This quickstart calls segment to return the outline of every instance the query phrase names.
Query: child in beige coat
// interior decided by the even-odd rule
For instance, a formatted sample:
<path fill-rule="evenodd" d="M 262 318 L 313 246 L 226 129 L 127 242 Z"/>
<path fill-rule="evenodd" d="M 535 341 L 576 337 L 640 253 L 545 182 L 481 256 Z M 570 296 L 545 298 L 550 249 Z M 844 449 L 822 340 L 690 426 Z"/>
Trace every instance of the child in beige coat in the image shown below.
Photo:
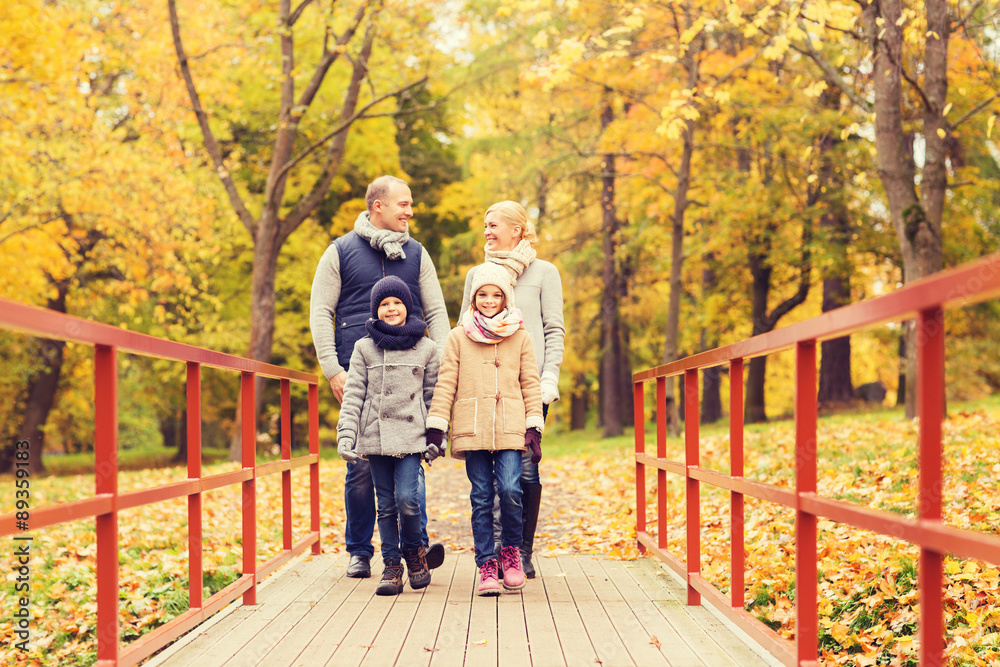
<path fill-rule="evenodd" d="M 540 382 L 532 341 L 522 324 L 520 311 L 516 310 L 508 271 L 497 265 L 488 263 L 476 268 L 471 307 L 461 315 L 460 324 L 449 333 L 426 424 L 428 449 L 431 457 L 438 452 L 451 419 L 451 456 L 464 460 L 471 485 L 472 523 L 477 565 L 480 571 L 479 596 L 500 594 L 499 567 L 493 539 L 492 514 L 494 483 L 500 499 L 503 587 L 509 590 L 521 589 L 525 582 L 519 549 L 522 540 L 521 473 L 521 453 L 530 449 L 534 463 L 540 460 L 543 422 Z"/>

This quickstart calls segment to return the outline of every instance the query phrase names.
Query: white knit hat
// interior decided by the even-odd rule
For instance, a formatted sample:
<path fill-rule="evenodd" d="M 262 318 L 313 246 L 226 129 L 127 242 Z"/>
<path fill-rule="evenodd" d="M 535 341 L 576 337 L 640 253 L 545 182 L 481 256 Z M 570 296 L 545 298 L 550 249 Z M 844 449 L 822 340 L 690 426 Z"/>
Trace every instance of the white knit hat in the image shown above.
<path fill-rule="evenodd" d="M 472 268 L 473 276 L 470 295 L 471 302 L 474 306 L 476 293 L 483 285 L 495 285 L 500 288 L 505 297 L 505 307 L 512 310 L 515 306 L 510 274 L 508 270 L 497 264 L 488 262 Z"/>

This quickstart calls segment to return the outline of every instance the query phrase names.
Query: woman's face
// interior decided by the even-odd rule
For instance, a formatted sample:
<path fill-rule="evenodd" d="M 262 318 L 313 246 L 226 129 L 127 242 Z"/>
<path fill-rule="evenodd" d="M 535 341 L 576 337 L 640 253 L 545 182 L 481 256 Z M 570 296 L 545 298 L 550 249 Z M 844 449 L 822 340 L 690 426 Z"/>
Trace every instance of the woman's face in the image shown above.
<path fill-rule="evenodd" d="M 407 316 L 406 308 L 402 301 L 396 297 L 391 296 L 384 299 L 380 304 L 377 311 L 379 319 L 392 326 L 400 326 L 404 324 Z"/>
<path fill-rule="evenodd" d="M 485 217 L 484 232 L 486 243 L 486 249 L 492 251 L 509 251 L 514 249 L 519 242 L 523 231 L 521 225 L 511 225 L 501 221 L 500 217 L 496 211 L 492 211 Z"/>
<path fill-rule="evenodd" d="M 484 316 L 489 318 L 494 316 L 503 310 L 505 302 L 505 298 L 503 292 L 498 286 L 492 285 L 484 285 L 477 290 L 475 297 L 475 308 Z"/>

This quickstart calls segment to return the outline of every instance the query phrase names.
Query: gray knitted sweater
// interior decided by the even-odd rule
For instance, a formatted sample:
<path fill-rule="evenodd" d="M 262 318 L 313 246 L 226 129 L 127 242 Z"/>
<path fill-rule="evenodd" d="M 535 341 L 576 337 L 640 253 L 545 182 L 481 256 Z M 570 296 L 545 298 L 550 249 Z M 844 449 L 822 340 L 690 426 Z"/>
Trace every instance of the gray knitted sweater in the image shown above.
<path fill-rule="evenodd" d="M 364 458 L 374 454 L 399 457 L 412 453 L 421 453 L 426 449 L 425 424 L 440 366 L 439 353 L 433 341 L 424 337 L 413 348 L 402 350 L 384 350 L 377 347 L 371 338 L 366 336 L 356 343 L 350 363 L 337 430 L 338 444 L 346 439 L 352 443 L 356 454 Z"/>
<path fill-rule="evenodd" d="M 561 279 L 558 269 L 549 262 L 537 258 L 518 276 L 514 291 L 515 306 L 521 311 L 524 325 L 532 340 L 540 377 L 548 373 L 558 382 L 559 371 L 563 358 L 565 333 Z M 466 276 L 460 317 L 471 305 L 471 287 L 475 266 Z"/>

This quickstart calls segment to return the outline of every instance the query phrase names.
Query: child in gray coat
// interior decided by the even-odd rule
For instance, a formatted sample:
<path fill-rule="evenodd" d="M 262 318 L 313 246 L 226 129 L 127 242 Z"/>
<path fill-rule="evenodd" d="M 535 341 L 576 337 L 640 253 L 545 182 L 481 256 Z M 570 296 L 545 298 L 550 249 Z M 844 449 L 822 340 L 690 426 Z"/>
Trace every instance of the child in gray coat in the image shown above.
<path fill-rule="evenodd" d="M 369 462 L 377 500 L 377 521 L 385 570 L 376 591 L 377 595 L 398 595 L 403 589 L 401 560 L 405 560 L 411 588 L 426 588 L 431 578 L 421 537 L 418 473 L 426 446 L 424 426 L 439 370 L 439 353 L 433 341 L 425 336 L 426 324 L 411 313 L 412 297 L 406 283 L 394 276 L 387 276 L 375 284 L 371 293 L 371 318 L 366 324 L 367 336 L 359 340 L 354 348 L 347 377 L 337 430 L 338 454 L 350 464 L 361 456 Z"/>

